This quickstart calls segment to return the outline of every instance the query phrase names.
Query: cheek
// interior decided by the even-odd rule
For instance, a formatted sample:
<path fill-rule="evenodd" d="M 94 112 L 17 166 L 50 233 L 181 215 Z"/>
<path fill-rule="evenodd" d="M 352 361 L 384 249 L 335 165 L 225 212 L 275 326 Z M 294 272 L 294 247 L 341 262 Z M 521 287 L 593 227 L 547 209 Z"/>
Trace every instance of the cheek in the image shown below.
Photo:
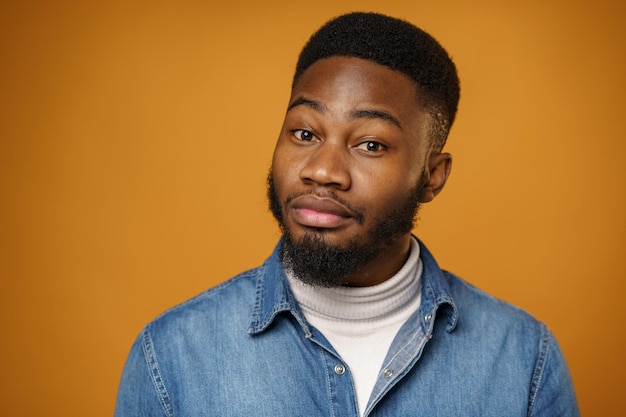
<path fill-rule="evenodd" d="M 421 173 L 418 166 L 407 163 L 407 161 L 401 159 L 397 159 L 384 164 L 361 165 L 359 168 L 352 171 L 353 186 L 361 188 L 361 193 L 369 191 L 369 193 L 387 197 L 387 199 L 393 199 L 394 196 L 403 196 L 416 185 L 420 177 Z"/>
<path fill-rule="evenodd" d="M 272 166 L 272 175 L 277 195 L 283 200 L 287 194 L 294 191 L 288 191 L 299 178 L 296 164 L 289 156 L 289 154 L 278 144 L 273 155 Z"/>
<path fill-rule="evenodd" d="M 278 141 L 274 151 L 272 162 L 272 169 L 276 176 L 280 176 L 282 182 L 291 182 L 296 181 L 299 177 L 299 173 L 301 169 L 306 163 L 307 154 L 306 152 L 306 148 L 300 148 L 292 144 L 289 139 L 285 139 L 281 137 Z"/>
<path fill-rule="evenodd" d="M 370 193 L 368 203 L 371 208 L 378 213 L 383 213 L 394 209 L 402 201 L 403 201 L 408 192 L 408 190 L 397 188 L 390 185 L 390 188 L 385 187 L 380 189 L 375 192 Z"/>
<path fill-rule="evenodd" d="M 387 171 L 374 173 L 353 182 L 353 189 L 354 195 L 359 195 L 359 205 L 366 209 L 370 216 L 377 218 L 405 204 L 408 198 L 410 198 L 419 180 L 420 176 L 412 172 L 405 171 L 391 172 Z"/>

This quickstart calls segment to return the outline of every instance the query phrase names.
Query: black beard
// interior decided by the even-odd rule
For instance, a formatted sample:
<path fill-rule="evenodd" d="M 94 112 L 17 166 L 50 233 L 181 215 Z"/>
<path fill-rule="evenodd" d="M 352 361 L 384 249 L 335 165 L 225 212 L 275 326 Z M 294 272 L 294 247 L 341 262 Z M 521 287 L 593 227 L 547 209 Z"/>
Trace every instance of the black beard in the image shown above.
<path fill-rule="evenodd" d="M 286 226 L 283 217 L 283 207 L 279 199 L 274 184 L 271 169 L 267 181 L 268 187 L 267 191 L 270 209 L 276 219 L 283 234 L 283 240 L 280 249 L 280 258 L 285 268 L 301 281 L 314 286 L 331 287 L 346 285 L 348 277 L 357 273 L 362 267 L 375 258 L 387 247 L 396 242 L 397 238 L 408 233 L 413 229 L 419 208 L 419 202 L 424 189 L 427 177 L 424 172 L 408 197 L 398 206 L 389 210 L 384 216 L 376 220 L 373 227 L 367 232 L 368 238 L 364 242 L 360 242 L 355 239 L 343 247 L 327 244 L 323 235 L 323 229 L 313 229 L 299 240 L 295 240 Z M 365 216 L 365 211 L 356 209 Z"/>

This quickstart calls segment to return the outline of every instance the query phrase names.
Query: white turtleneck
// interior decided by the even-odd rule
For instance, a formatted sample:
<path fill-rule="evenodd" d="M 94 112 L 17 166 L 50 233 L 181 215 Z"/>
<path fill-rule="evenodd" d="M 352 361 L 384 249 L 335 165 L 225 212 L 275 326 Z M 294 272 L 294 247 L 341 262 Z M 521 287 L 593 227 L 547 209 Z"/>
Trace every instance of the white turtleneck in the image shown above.
<path fill-rule="evenodd" d="M 422 265 L 417 241 L 411 237 L 410 253 L 406 263 L 394 276 L 380 284 L 368 287 L 343 287 L 327 288 L 311 286 L 302 282 L 287 272 L 287 276 L 293 292 L 308 322 L 325 336 L 348 366 L 354 382 L 360 415 L 363 414 L 389 348 L 397 332 L 411 314 L 419 308 L 421 297 L 421 281 Z"/>

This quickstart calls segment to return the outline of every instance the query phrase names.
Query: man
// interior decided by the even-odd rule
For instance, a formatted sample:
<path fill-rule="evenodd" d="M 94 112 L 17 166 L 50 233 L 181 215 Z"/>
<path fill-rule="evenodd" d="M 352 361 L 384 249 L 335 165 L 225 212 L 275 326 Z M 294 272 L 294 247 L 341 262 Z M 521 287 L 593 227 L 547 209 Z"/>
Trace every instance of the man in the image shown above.
<path fill-rule="evenodd" d="M 427 34 L 406 22 L 377 14 L 353 13 L 331 20 L 310 39 L 299 57 L 284 123 L 276 145 L 268 186 L 269 205 L 284 235 L 273 254 L 261 267 L 244 273 L 163 314 L 145 327 L 133 346 L 123 373 L 115 416 L 500 416 L 575 416 L 579 414 L 568 370 L 556 341 L 546 327 L 518 309 L 493 298 L 451 274 L 440 269 L 426 247 L 411 234 L 419 204 L 433 199 L 442 190 L 451 169 L 451 155 L 441 152 L 456 113 L 460 89 L 455 67 L 443 48 Z"/>

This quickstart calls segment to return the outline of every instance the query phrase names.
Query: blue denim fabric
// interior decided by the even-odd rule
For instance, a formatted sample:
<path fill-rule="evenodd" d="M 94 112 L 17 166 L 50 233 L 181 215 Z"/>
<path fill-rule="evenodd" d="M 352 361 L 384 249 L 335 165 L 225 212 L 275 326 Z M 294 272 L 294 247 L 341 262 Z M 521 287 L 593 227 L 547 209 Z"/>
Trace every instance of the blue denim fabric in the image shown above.
<path fill-rule="evenodd" d="M 292 294 L 275 250 L 271 257 L 260 267 L 242 274 L 168 311 L 146 326 L 133 345 L 124 370 L 118 394 L 115 416 L 254 416 L 258 417 L 307 416 L 358 416 L 354 386 L 347 366 L 320 332 L 308 324 Z M 553 336 L 545 326 L 517 308 L 493 298 L 451 274 L 440 269 L 427 249 L 420 243 L 424 266 L 421 307 L 400 329 L 385 360 L 365 413 L 370 416 L 473 416 L 578 416 L 579 412 L 567 365 Z"/>

